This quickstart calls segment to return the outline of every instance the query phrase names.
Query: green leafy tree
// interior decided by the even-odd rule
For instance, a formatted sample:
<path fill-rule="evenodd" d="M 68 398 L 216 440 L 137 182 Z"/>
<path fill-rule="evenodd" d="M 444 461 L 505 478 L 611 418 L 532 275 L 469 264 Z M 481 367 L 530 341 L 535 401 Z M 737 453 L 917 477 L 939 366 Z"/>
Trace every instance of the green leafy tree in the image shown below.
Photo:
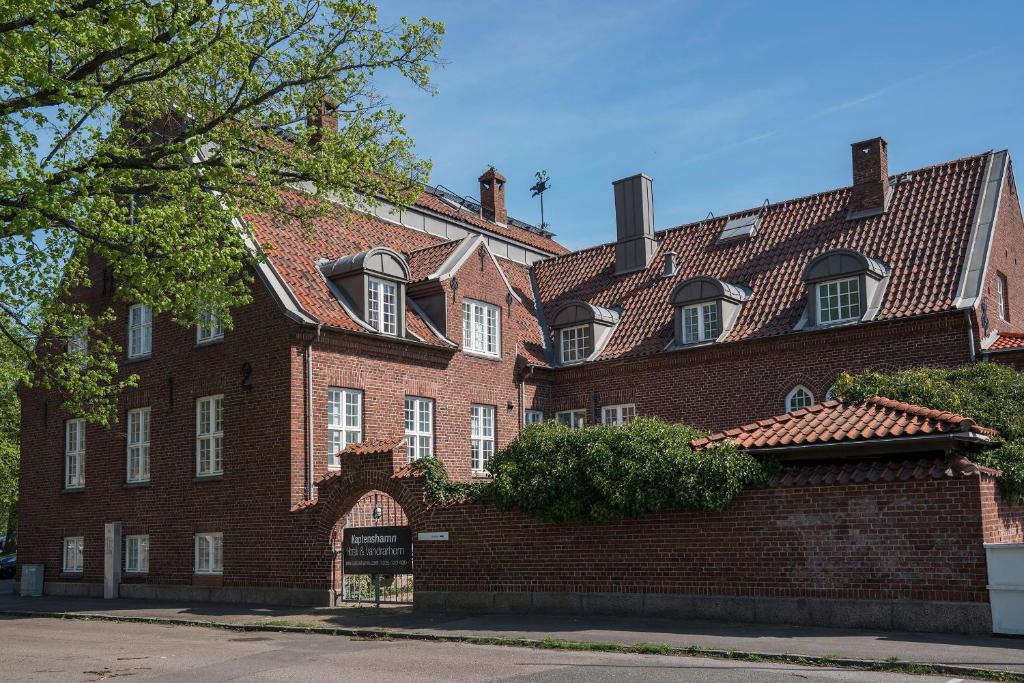
<path fill-rule="evenodd" d="M 0 386 L 21 382 L 61 393 L 66 410 L 103 424 L 112 422 L 118 392 L 134 380 L 117 372 L 120 350 L 103 334 L 114 312 L 78 306 L 68 294 L 89 283 L 90 254 L 111 267 L 118 300 L 146 303 L 182 325 L 191 325 L 202 312 L 219 313 L 230 327 L 230 309 L 248 302 L 254 253 L 235 217 L 273 210 L 305 223 L 320 207 L 283 203 L 280 188 L 288 186 L 354 203 L 375 196 L 406 202 L 430 167 L 416 156 L 399 112 L 387 104 L 376 83 L 389 72 L 418 87 L 430 90 L 429 69 L 436 62 L 443 26 L 426 18 L 383 26 L 372 2 L 353 0 L 266 0 L 210 2 L 206 0 L 9 0 L 0 7 L 0 250 L 0 334 L 10 347 L 0 352 Z M 308 114 L 327 98 L 339 123 L 337 134 L 306 125 Z M 67 340 L 86 333 L 89 354 L 66 354 Z"/>
<path fill-rule="evenodd" d="M 877 396 L 956 413 L 975 420 L 980 425 L 999 430 L 1003 442 L 998 448 L 977 453 L 972 457 L 977 463 L 1004 471 L 998 481 L 1002 493 L 1013 502 L 1024 503 L 1024 375 L 1008 367 L 992 363 L 979 363 L 951 369 L 913 369 L 888 374 L 871 372 L 855 376 L 845 373 L 838 378 L 833 390 L 835 396 L 844 400 L 858 402 Z"/>

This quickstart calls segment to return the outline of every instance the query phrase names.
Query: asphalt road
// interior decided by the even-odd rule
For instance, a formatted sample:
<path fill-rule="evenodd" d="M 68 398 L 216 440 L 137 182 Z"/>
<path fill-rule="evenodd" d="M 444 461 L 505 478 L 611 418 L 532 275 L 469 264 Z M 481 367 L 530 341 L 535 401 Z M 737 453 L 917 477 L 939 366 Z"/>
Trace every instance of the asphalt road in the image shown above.
<path fill-rule="evenodd" d="M 367 641 L 319 635 L 229 632 L 207 628 L 32 618 L 0 618 L 0 678 L 6 681 L 93 681 L 121 678 L 164 681 L 355 681 L 361 682 L 490 681 L 600 683 L 607 681 L 653 682 L 673 681 L 757 683 L 811 681 L 946 683 L 951 677 L 924 677 L 694 658 L 551 651 L 505 647 L 404 641 Z"/>

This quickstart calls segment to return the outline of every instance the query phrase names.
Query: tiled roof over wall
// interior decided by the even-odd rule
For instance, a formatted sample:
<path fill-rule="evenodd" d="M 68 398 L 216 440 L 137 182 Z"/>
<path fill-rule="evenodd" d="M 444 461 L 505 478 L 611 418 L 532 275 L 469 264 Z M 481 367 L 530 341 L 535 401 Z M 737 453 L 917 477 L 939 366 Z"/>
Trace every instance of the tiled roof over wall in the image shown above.
<path fill-rule="evenodd" d="M 968 247 L 979 192 L 990 153 L 896 175 L 889 209 L 881 216 L 847 221 L 850 188 L 835 190 L 658 232 L 661 247 L 648 269 L 616 277 L 615 272 L 615 245 L 609 244 L 549 259 L 534 265 L 541 300 L 547 317 L 567 300 L 582 300 L 603 307 L 622 306 L 622 319 L 599 359 L 646 355 L 664 350 L 672 338 L 672 308 L 668 300 L 673 287 L 691 277 L 704 276 L 742 285 L 752 290 L 725 342 L 790 333 L 800 320 L 807 299 L 803 277 L 806 266 L 815 256 L 834 249 L 852 249 L 889 267 L 890 279 L 875 321 L 952 310 Z M 755 236 L 717 244 L 718 237 L 728 220 L 761 212 Z M 677 253 L 678 272 L 670 277 L 662 277 L 661 255 L 669 250 Z"/>

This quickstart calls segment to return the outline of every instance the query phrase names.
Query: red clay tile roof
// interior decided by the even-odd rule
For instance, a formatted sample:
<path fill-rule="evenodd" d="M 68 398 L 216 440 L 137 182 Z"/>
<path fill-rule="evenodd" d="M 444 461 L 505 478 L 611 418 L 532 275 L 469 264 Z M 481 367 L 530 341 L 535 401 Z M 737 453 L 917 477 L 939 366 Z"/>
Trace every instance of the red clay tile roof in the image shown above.
<path fill-rule="evenodd" d="M 410 252 L 408 262 L 410 273 L 409 283 L 418 282 L 424 280 L 437 271 L 438 267 L 452 254 L 463 240 L 453 240 L 430 246 L 420 248 Z"/>
<path fill-rule="evenodd" d="M 1001 332 L 993 343 L 987 350 L 990 351 L 999 351 L 1019 349 L 1024 348 L 1024 334 L 1020 333 Z"/>
<path fill-rule="evenodd" d="M 521 228 L 510 226 L 501 226 L 485 219 L 477 214 L 454 207 L 432 194 L 425 192 L 415 200 L 415 205 L 471 224 L 496 234 L 508 237 L 551 254 L 563 254 L 568 253 L 568 249 L 551 238 Z"/>
<path fill-rule="evenodd" d="M 875 397 L 863 403 L 853 404 L 830 401 L 721 432 L 692 442 L 696 448 L 728 440 L 745 449 L 860 441 L 875 439 L 968 431 L 991 437 L 997 436 L 998 432 L 978 425 L 969 418 L 952 413 L 927 408 L 880 397 Z"/>
<path fill-rule="evenodd" d="M 812 465 L 788 468 L 772 476 L 766 483 L 766 487 L 787 487 L 837 485 L 856 483 L 868 483 L 999 475 L 998 471 L 978 465 L 966 458 L 960 457 L 949 460 L 942 458 L 894 461 L 866 461 Z"/>
<path fill-rule="evenodd" d="M 393 438 L 389 439 L 368 440 L 360 443 L 348 445 L 340 454 L 343 455 L 350 454 L 355 455 L 389 453 L 402 446 L 405 442 L 405 438 Z"/>
<path fill-rule="evenodd" d="M 952 310 L 969 240 L 978 196 L 989 153 L 914 171 L 894 178 L 890 207 L 884 215 L 848 222 L 849 187 L 767 206 L 763 211 L 755 236 L 716 245 L 716 239 L 728 219 L 758 212 L 754 209 L 656 233 L 663 247 L 647 270 L 615 277 L 613 243 L 545 260 L 534 266 L 546 318 L 567 300 L 583 300 L 602 307 L 623 306 L 622 319 L 599 359 L 644 355 L 662 351 L 672 339 L 672 308 L 668 298 L 674 286 L 691 277 L 705 276 L 751 288 L 753 296 L 744 304 L 726 342 L 791 333 L 805 308 L 806 294 L 803 278 L 806 266 L 817 255 L 840 247 L 855 250 L 890 267 L 892 274 L 875 321 Z M 673 277 L 662 278 L 661 252 L 675 250 L 680 271 Z"/>

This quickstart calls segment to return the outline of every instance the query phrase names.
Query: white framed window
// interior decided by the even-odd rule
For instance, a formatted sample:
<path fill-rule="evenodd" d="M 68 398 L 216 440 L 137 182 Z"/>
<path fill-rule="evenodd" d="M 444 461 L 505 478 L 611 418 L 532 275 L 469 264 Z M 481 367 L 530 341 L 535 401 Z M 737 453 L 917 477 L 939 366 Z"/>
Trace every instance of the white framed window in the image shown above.
<path fill-rule="evenodd" d="M 602 421 L 604 425 L 618 426 L 626 424 L 636 417 L 636 411 L 635 404 L 623 404 L 619 405 L 606 406 L 602 408 Z"/>
<path fill-rule="evenodd" d="M 328 467 L 334 469 L 340 467 L 340 460 L 338 454 L 348 445 L 362 442 L 362 405 L 363 393 L 359 390 L 339 388 L 329 388 L 328 393 L 327 411 L 328 449 Z"/>
<path fill-rule="evenodd" d="M 68 340 L 67 347 L 67 353 L 79 368 L 84 368 L 88 363 L 88 336 L 84 331 L 80 331 L 71 335 Z"/>
<path fill-rule="evenodd" d="M 996 277 L 997 299 L 998 314 L 1000 319 L 1004 321 L 1008 321 L 1007 288 L 1006 276 L 1001 273 L 997 273 Z"/>
<path fill-rule="evenodd" d="M 573 429 L 579 429 L 585 426 L 585 409 L 574 409 L 576 410 L 562 411 L 555 413 L 555 419 L 559 422 Z"/>
<path fill-rule="evenodd" d="M 496 357 L 500 357 L 500 309 L 496 306 L 474 301 L 464 300 L 463 305 L 463 348 L 467 351 Z"/>
<path fill-rule="evenodd" d="M 223 574 L 222 557 L 223 544 L 222 533 L 217 533 L 204 533 L 195 535 L 195 550 L 194 573 L 199 574 Z"/>
<path fill-rule="evenodd" d="M 802 385 L 798 385 L 791 390 L 787 395 L 785 401 L 785 411 L 789 412 L 808 407 L 814 404 L 814 398 L 812 393 Z"/>
<path fill-rule="evenodd" d="M 147 573 L 149 568 L 148 563 L 149 535 L 128 535 L 125 539 L 125 571 L 128 573 Z"/>
<path fill-rule="evenodd" d="M 398 324 L 397 319 L 398 314 L 397 285 L 394 283 L 369 277 L 368 281 L 367 304 L 367 315 L 369 324 L 380 333 L 390 335 L 397 335 Z"/>
<path fill-rule="evenodd" d="M 152 310 L 150 306 L 143 304 L 136 304 L 129 307 L 128 336 L 128 358 L 138 358 L 150 355 L 152 351 Z"/>
<path fill-rule="evenodd" d="M 706 302 L 706 303 L 687 306 L 682 309 L 682 319 L 683 343 L 688 344 L 717 339 L 719 332 L 719 319 L 717 302 Z"/>
<path fill-rule="evenodd" d="M 201 398 L 197 400 L 196 434 L 196 476 L 208 476 L 223 474 L 222 450 L 223 442 L 223 395 L 218 395 Z"/>
<path fill-rule="evenodd" d="M 202 344 L 211 343 L 223 339 L 224 335 L 224 327 L 223 318 L 218 314 L 210 310 L 204 310 L 199 314 L 196 327 L 196 344 Z"/>
<path fill-rule="evenodd" d="M 421 458 L 433 456 L 433 426 L 434 400 L 426 398 L 407 396 L 405 400 L 405 432 L 410 462 Z"/>
<path fill-rule="evenodd" d="M 85 484 L 84 473 L 84 466 L 86 453 L 85 420 L 81 418 L 66 421 L 65 444 L 65 489 L 72 489 L 82 488 Z"/>
<path fill-rule="evenodd" d="M 826 282 L 816 285 L 817 319 L 818 324 L 827 324 L 836 323 L 859 319 L 861 315 L 860 286 L 860 281 L 858 277 Z"/>
<path fill-rule="evenodd" d="M 144 482 L 149 481 L 150 447 L 150 408 L 146 407 L 127 411 L 127 482 Z"/>
<path fill-rule="evenodd" d="M 542 411 L 536 410 L 525 410 L 524 423 L 527 425 L 543 423 L 544 419 L 544 415 Z"/>
<path fill-rule="evenodd" d="M 494 453 L 495 437 L 495 410 L 494 406 L 476 405 L 471 405 L 471 467 L 474 472 L 485 472 L 487 465 Z"/>
<path fill-rule="evenodd" d="M 591 334 L 589 324 L 560 329 L 560 340 L 561 358 L 563 363 L 578 362 L 586 359 L 591 343 Z"/>
<path fill-rule="evenodd" d="M 78 536 L 76 537 L 66 537 L 63 539 L 62 566 L 62 571 L 67 572 L 82 572 L 84 565 L 83 561 L 84 547 L 84 537 Z"/>

